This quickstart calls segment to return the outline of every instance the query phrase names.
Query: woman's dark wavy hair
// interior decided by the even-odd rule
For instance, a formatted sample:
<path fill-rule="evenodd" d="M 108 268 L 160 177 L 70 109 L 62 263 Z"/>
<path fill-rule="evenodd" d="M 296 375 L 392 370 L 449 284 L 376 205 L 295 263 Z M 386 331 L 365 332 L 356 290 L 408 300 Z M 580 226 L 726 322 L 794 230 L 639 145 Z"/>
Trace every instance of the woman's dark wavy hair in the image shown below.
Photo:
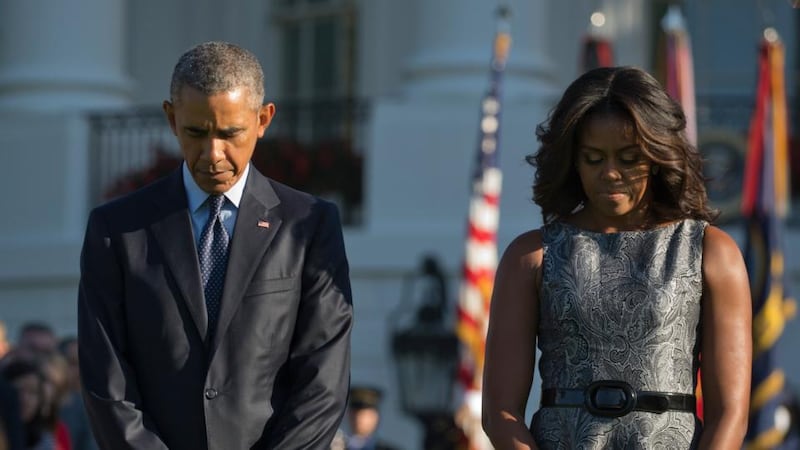
<path fill-rule="evenodd" d="M 537 126 L 536 135 L 541 145 L 536 153 L 525 158 L 536 170 L 533 188 L 533 201 L 540 206 L 544 222 L 548 223 L 568 216 L 586 200 L 576 167 L 577 146 L 581 129 L 587 118 L 594 113 L 616 113 L 630 119 L 643 154 L 659 167 L 658 173 L 651 175 L 653 195 L 652 210 L 657 221 L 663 221 L 690 218 L 713 221 L 719 214 L 709 206 L 702 168 L 702 159 L 696 148 L 690 144 L 685 134 L 686 120 L 683 110 L 668 94 L 656 79 L 643 70 L 633 67 L 614 67 L 590 70 L 575 80 L 566 90 L 546 121 Z"/>

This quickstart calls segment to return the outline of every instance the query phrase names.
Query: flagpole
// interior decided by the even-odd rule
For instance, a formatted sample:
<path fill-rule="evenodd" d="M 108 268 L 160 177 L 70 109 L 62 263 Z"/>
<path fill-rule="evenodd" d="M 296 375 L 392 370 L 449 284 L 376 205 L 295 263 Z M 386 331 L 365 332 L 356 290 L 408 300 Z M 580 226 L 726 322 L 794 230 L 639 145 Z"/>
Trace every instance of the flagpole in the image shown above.
<path fill-rule="evenodd" d="M 455 421 L 467 438 L 469 450 L 483 450 L 492 448 L 481 426 L 481 393 L 483 364 L 490 300 L 497 260 L 496 236 L 499 223 L 499 202 L 502 184 L 502 174 L 499 167 L 499 139 L 502 90 L 502 79 L 511 45 L 510 22 L 510 8 L 502 4 L 496 11 L 496 30 L 492 50 L 489 88 L 481 101 L 480 110 L 479 132 L 474 170 L 471 181 L 471 195 L 468 212 L 467 235 L 463 269 L 463 277 L 457 309 L 457 321 L 456 330 L 461 342 L 461 360 L 458 377 L 459 384 L 463 393 L 461 406 L 456 413 Z"/>

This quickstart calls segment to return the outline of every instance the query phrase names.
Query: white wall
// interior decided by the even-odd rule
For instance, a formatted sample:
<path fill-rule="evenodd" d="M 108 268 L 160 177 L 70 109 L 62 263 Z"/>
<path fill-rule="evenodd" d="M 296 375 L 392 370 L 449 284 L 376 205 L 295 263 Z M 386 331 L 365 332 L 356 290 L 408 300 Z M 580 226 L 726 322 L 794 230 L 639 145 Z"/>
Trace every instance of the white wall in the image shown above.
<path fill-rule="evenodd" d="M 346 230 L 345 237 L 351 264 L 356 317 L 353 339 L 353 382 L 376 382 L 387 388 L 383 435 L 411 450 L 421 438 L 417 424 L 400 413 L 395 390 L 394 370 L 388 350 L 388 316 L 401 304 L 401 278 L 417 265 L 421 254 L 430 250 L 440 256 L 450 276 L 454 296 L 463 253 L 469 175 L 477 138 L 478 102 L 487 86 L 494 3 L 481 0 L 359 0 L 359 90 L 373 105 L 367 162 L 367 220 L 363 228 Z M 0 222 L 0 319 L 8 325 L 12 339 L 22 322 L 39 318 L 52 323 L 61 334 L 75 333 L 78 256 L 86 216 L 87 124 L 74 112 L 27 114 L 14 110 L 0 114 L 0 153 L 10 161 L 0 180 L 0 189 L 13 195 L 0 197 L 0 210 L 7 212 Z M 539 213 L 529 199 L 533 172 L 522 160 L 536 148 L 534 131 L 563 88 L 576 77 L 580 39 L 592 7 L 602 3 L 617 14 L 615 52 L 618 63 L 649 66 L 648 18 L 649 0 L 555 1 L 512 0 L 514 41 L 507 71 L 501 142 L 501 163 L 504 176 L 499 243 L 501 251 L 518 233 L 540 225 Z M 171 71 L 177 57 L 192 44 L 209 39 L 231 40 L 250 48 L 264 59 L 268 94 L 278 86 L 278 46 L 269 13 L 270 1 L 234 0 L 222 8 L 214 0 L 164 2 L 157 0 L 124 1 L 124 26 L 117 27 L 124 35 L 119 67 L 106 70 L 117 79 L 129 77 L 133 81 L 112 99 L 156 107 L 167 97 Z M 755 51 L 753 40 L 729 27 L 734 23 L 753 23 L 748 1 L 736 1 L 690 2 L 697 16 L 694 40 L 708 68 L 703 74 L 711 85 L 727 89 L 734 80 L 746 83 L 750 68 L 731 59 Z M 800 384 L 800 362 L 791 352 L 800 340 L 800 323 L 791 321 L 778 348 L 790 379 Z M 800 230 L 791 229 L 787 259 L 793 292 L 800 292 Z M 87 22 L 103 20 L 86 0 L 72 10 Z M 794 35 L 790 15 L 775 14 L 786 41 Z M 76 22 L 55 22 L 46 26 L 57 36 L 68 34 Z M 32 16 L 17 25 L 33 31 L 42 28 L 42 17 Z M 775 11 L 789 10 L 784 1 L 769 0 Z M 794 58 L 793 42 L 786 42 L 789 59 Z M 87 48 L 72 46 L 66 52 L 87 52 Z M 0 28 L 9 29 L 0 10 Z M 35 45 L 48 45 L 50 33 Z M 733 44 L 738 52 L 722 52 Z M 12 61 L 8 55 L 0 54 L 0 61 Z M 107 108 L 114 101 L 94 103 Z"/>
<path fill-rule="evenodd" d="M 26 320 L 41 319 L 50 322 L 60 331 L 73 333 L 76 325 L 76 295 L 78 268 L 78 255 L 85 225 L 87 156 L 87 130 L 85 120 L 79 115 L 60 113 L 0 113 L 0 148 L 9 163 L 0 180 L 0 190 L 8 195 L 0 196 L 0 210 L 5 211 L 0 222 L 0 320 L 8 326 L 9 336 L 14 338 L 19 325 Z"/>

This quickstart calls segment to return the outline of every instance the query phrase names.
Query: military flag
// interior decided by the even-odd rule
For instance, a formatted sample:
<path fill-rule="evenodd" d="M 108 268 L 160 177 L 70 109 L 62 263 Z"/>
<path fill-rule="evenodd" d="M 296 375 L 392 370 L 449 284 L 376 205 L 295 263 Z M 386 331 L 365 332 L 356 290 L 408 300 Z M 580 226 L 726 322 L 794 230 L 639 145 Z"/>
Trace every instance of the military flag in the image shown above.
<path fill-rule="evenodd" d="M 775 356 L 775 346 L 783 331 L 786 321 L 794 311 L 794 303 L 788 296 L 786 289 L 783 234 L 789 201 L 788 119 L 784 81 L 784 50 L 776 30 L 766 29 L 759 49 L 757 90 L 754 113 L 751 120 L 742 201 L 742 212 L 747 224 L 745 255 L 753 300 L 753 359 L 750 416 L 745 448 L 751 450 L 774 449 L 787 450 L 800 448 L 800 437 L 788 435 L 792 417 L 787 407 L 794 400 Z"/>

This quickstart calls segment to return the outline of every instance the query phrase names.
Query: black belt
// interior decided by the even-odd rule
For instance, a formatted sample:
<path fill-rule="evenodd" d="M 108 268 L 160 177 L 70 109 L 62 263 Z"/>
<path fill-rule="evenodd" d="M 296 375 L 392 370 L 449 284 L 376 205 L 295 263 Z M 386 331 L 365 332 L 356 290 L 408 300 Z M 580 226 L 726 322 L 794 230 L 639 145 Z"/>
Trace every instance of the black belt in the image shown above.
<path fill-rule="evenodd" d="M 609 417 L 619 417 L 627 414 L 632 411 L 642 411 L 660 413 L 670 410 L 690 412 L 694 413 L 696 409 L 696 399 L 694 395 L 678 393 L 672 393 L 649 391 L 635 391 L 628 383 L 621 381 L 595 381 L 585 389 L 569 389 L 555 388 L 543 389 L 541 399 L 541 407 L 583 407 L 593 415 Z"/>

